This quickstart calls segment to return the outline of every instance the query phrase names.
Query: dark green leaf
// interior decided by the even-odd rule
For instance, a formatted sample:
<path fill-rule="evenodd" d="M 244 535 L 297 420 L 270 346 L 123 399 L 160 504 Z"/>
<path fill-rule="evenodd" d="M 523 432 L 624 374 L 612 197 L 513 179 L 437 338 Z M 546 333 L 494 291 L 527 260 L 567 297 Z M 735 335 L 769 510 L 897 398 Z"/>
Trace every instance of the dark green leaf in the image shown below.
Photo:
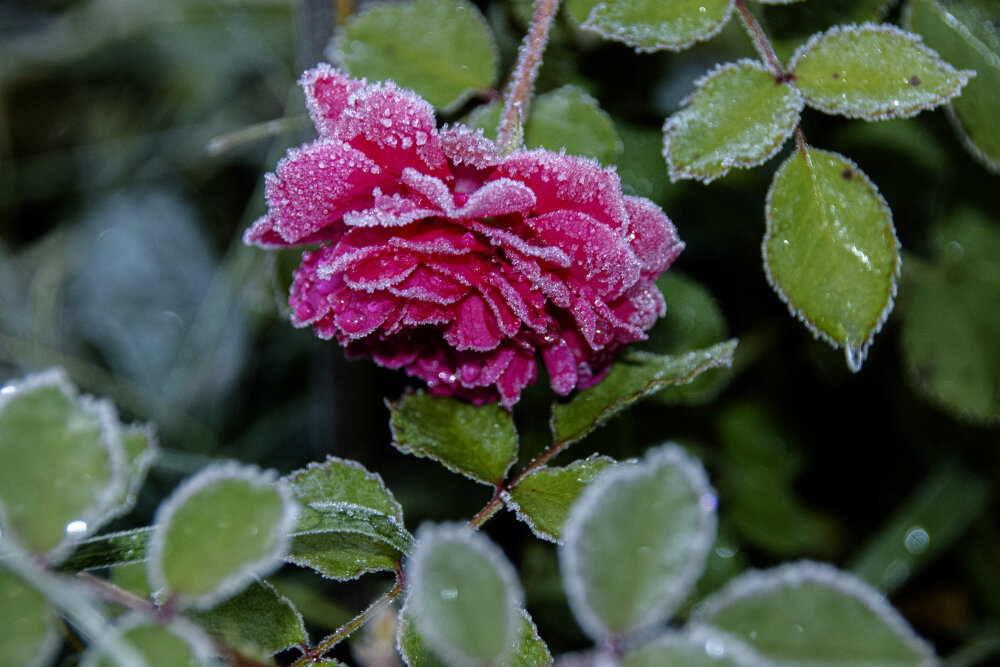
<path fill-rule="evenodd" d="M 75 389 L 61 370 L 53 369 L 5 386 L 0 392 L 0 500 L 5 533 L 8 529 L 27 547 L 36 552 L 50 552 L 51 560 L 58 560 L 74 541 L 94 531 L 123 495 L 125 459 L 116 412 L 109 401 L 78 397 Z"/>
<path fill-rule="evenodd" d="M 310 567 L 327 577 L 341 581 L 355 579 L 366 573 L 382 571 L 396 571 L 399 566 L 401 555 L 399 550 L 382 540 L 355 533 L 331 532 L 299 535 L 293 539 L 288 561 L 303 566 Z"/>
<path fill-rule="evenodd" d="M 496 663 L 508 656 L 518 636 L 521 624 L 520 613 L 523 594 L 514 569 L 498 547 L 481 534 L 458 524 L 422 527 L 417 536 L 417 544 L 406 568 L 407 596 L 405 607 L 410 613 L 418 633 L 433 651 L 453 665 L 484 665 Z"/>
<path fill-rule="evenodd" d="M 675 356 L 657 355 L 641 352 L 626 353 L 613 364 L 607 376 L 595 386 L 579 392 L 565 403 L 554 403 L 552 409 L 551 426 L 555 441 L 568 444 L 577 441 L 635 402 L 664 387 L 688 383 L 705 370 L 720 366 L 730 366 L 737 343 L 735 339 L 709 348 Z"/>
<path fill-rule="evenodd" d="M 637 633 L 666 622 L 690 593 L 703 570 L 716 533 L 716 497 L 699 462 L 674 444 L 650 450 L 641 462 L 631 465 L 623 464 L 605 472 L 587 488 L 571 509 L 563 531 L 564 543 L 559 552 L 564 585 L 570 605 L 582 628 L 597 641 Z"/>
<path fill-rule="evenodd" d="M 497 404 L 474 406 L 460 400 L 421 393 L 407 393 L 399 401 L 387 402 L 391 412 L 390 426 L 393 434 L 393 445 L 402 452 L 438 461 L 448 469 L 493 487 L 501 482 L 517 457 L 518 437 L 511 414 Z"/>
<path fill-rule="evenodd" d="M 962 137 L 970 151 L 986 166 L 995 172 L 1000 171 L 1000 116 L 997 112 L 996 101 L 1000 95 L 1000 6 L 993 0 L 911 0 L 904 15 L 907 27 L 921 34 L 928 45 L 956 66 L 976 70 L 976 77 L 964 88 L 961 96 L 952 100 L 949 109 L 956 120 Z"/>
<path fill-rule="evenodd" d="M 985 511 L 990 497 L 990 486 L 984 478 L 974 474 L 949 461 L 937 466 L 920 485 L 913 495 L 904 502 L 887 522 L 851 562 L 850 569 L 862 579 L 882 591 L 890 593 L 962 536 L 971 523 Z"/>
<path fill-rule="evenodd" d="M 509 495 L 508 506 L 515 510 L 519 518 L 527 523 L 535 535 L 543 539 L 558 542 L 570 507 L 588 485 L 602 472 L 616 462 L 610 458 L 593 455 L 564 467 L 541 468 L 524 477 Z"/>
<path fill-rule="evenodd" d="M 741 575 L 720 592 L 705 600 L 695 613 L 695 620 L 708 623 L 743 640 L 766 658 L 781 666 L 820 665 L 827 667 L 855 667 L 859 665 L 880 665 L 927 667 L 937 664 L 930 646 L 914 634 L 903 618 L 880 594 L 853 576 L 825 564 L 802 562 L 763 571 L 754 571 Z"/>
<path fill-rule="evenodd" d="M 816 35 L 795 53 L 789 67 L 795 78 L 795 85 L 803 94 L 808 105 L 828 113 L 871 120 L 913 116 L 921 111 L 938 106 L 957 95 L 973 74 L 969 71 L 958 71 L 921 43 L 920 38 L 888 24 L 877 25 L 868 23 L 860 26 L 836 26 L 825 33 Z"/>
<path fill-rule="evenodd" d="M 455 0 L 415 0 L 414 2 L 377 5 L 351 18 L 338 36 L 334 47 L 337 58 L 354 77 L 366 77 L 372 81 L 391 79 L 401 86 L 415 91 L 436 107 L 448 109 L 460 105 L 475 92 L 488 89 L 496 78 L 497 54 L 492 35 L 483 17 L 475 7 Z"/>
<path fill-rule="evenodd" d="M 278 484 L 273 476 L 251 467 L 234 464 L 221 464 L 208 467 L 183 483 L 159 508 L 149 544 L 147 566 L 150 583 L 158 590 L 179 596 L 186 604 L 205 609 L 241 590 L 254 579 L 275 569 L 288 552 L 290 534 L 295 524 L 297 507 L 284 485 Z"/>
<path fill-rule="evenodd" d="M 766 230 L 763 246 L 765 269 L 769 282 L 789 308 L 813 333 L 836 347 L 844 346 L 848 365 L 853 372 L 860 370 L 870 344 L 892 309 L 900 265 L 899 246 L 888 207 L 874 185 L 856 165 L 839 154 L 808 148 L 806 154 L 797 149 L 781 166 L 775 175 L 768 193 L 766 212 Z"/>
<path fill-rule="evenodd" d="M 304 468 L 291 473 L 284 478 L 294 497 L 303 507 L 315 503 L 348 503 L 372 509 L 402 522 L 403 518 L 402 508 L 391 492 L 387 488 L 379 475 L 370 472 L 354 461 L 328 456 L 323 463 L 311 463 Z M 315 517 L 305 512 L 300 515 L 297 530 L 302 531 L 312 531 L 315 527 Z"/>
<path fill-rule="evenodd" d="M 696 42 L 710 38 L 723 28 L 730 17 L 733 7 L 733 0 L 673 0 L 666 2 L 659 0 L 608 0 L 599 3 L 592 9 L 582 27 L 611 40 L 618 41 L 633 47 L 640 52 L 649 52 L 661 50 L 682 50 Z"/>
<path fill-rule="evenodd" d="M 995 221 L 971 211 L 962 211 L 936 228 L 937 237 L 932 240 L 937 261 L 930 266 L 915 259 L 908 263 L 904 276 L 906 288 L 903 310 L 902 342 L 905 364 L 917 387 L 932 400 L 961 417 L 984 423 L 1000 421 L 1000 313 L 1000 271 L 996 260 L 1000 255 L 1000 235 Z"/>
<path fill-rule="evenodd" d="M 367 507 L 346 503 L 327 503 L 317 502 L 311 503 L 300 510 L 300 519 L 295 535 L 312 535 L 324 533 L 352 533 L 366 536 L 386 543 L 404 554 L 412 548 L 412 538 L 397 519 Z"/>
<path fill-rule="evenodd" d="M 693 178 L 707 183 L 726 174 L 733 167 L 749 168 L 760 164 L 774 156 L 797 126 L 803 105 L 802 96 L 795 87 L 786 83 L 779 84 L 772 73 L 761 63 L 747 60 L 719 66 L 696 83 L 696 91 L 682 103 L 682 109 L 669 118 L 664 127 L 664 152 L 671 180 Z"/>
<path fill-rule="evenodd" d="M 60 568 L 70 572 L 89 570 L 129 563 L 141 562 L 145 560 L 148 541 L 153 529 L 148 527 L 107 534 L 81 541 L 67 559 L 61 563 Z"/>
<path fill-rule="evenodd" d="M 197 612 L 188 612 L 187 616 L 206 631 L 243 655 L 263 660 L 280 651 L 308 641 L 302 618 L 290 601 L 278 594 L 273 587 L 265 582 L 255 582 L 239 594 L 205 611 Z"/>

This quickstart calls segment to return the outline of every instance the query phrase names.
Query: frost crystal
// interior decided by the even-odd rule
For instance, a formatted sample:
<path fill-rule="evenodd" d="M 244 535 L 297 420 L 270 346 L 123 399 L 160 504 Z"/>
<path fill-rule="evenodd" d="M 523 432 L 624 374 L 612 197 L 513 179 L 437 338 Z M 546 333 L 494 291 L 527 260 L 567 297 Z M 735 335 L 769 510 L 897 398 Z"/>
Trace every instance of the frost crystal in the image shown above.
<path fill-rule="evenodd" d="M 432 107 L 417 95 L 390 82 L 370 84 L 350 78 L 326 64 L 306 72 L 301 80 L 320 138 L 289 152 L 266 181 L 269 211 L 246 232 L 244 241 L 267 249 L 320 243 L 320 248 L 304 253 L 289 298 L 294 326 L 311 326 L 319 337 L 338 340 L 352 357 L 366 357 L 424 380 L 433 393 L 460 396 L 478 403 L 499 399 L 509 409 L 537 376 L 536 351 L 540 352 L 555 391 L 562 394 L 594 384 L 602 377 L 615 353 L 629 343 L 645 339 L 645 332 L 666 309 L 654 282 L 684 248 L 669 220 L 651 200 L 623 195 L 617 174 L 588 159 L 540 150 L 518 150 L 503 158 L 492 142 L 462 125 L 437 129 Z"/>

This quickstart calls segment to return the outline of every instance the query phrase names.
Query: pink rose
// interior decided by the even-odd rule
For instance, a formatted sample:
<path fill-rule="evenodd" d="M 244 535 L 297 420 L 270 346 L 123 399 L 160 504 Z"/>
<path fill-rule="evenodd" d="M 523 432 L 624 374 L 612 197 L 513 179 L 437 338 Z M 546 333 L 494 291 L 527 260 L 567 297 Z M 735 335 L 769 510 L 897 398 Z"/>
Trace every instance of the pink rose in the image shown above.
<path fill-rule="evenodd" d="M 306 72 L 300 80 L 320 138 L 291 151 L 267 177 L 268 212 L 245 233 L 244 242 L 268 248 L 320 243 L 319 248 L 304 253 L 289 296 L 294 326 L 312 326 L 318 337 L 338 339 L 351 357 L 370 357 L 381 365 L 424 379 L 433 393 L 460 396 L 479 403 L 498 399 L 509 409 L 537 376 L 536 351 L 540 354 L 558 395 L 595 384 L 605 373 L 615 353 L 629 343 L 646 339 L 645 332 L 666 309 L 655 281 L 684 248 L 669 220 L 651 200 L 622 195 L 619 177 L 592 160 L 541 150 L 519 150 L 502 157 L 494 143 L 463 125 L 438 129 L 432 107 L 422 98 L 389 82 L 372 84 L 350 78 L 325 64 Z"/>

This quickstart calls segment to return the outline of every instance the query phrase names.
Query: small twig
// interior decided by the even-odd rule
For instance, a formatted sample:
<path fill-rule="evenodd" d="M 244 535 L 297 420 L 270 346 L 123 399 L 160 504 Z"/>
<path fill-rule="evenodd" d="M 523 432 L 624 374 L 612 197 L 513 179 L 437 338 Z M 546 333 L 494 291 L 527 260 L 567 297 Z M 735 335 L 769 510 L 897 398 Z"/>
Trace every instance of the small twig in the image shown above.
<path fill-rule="evenodd" d="M 479 528 L 486 521 L 498 510 L 502 500 L 502 495 L 505 490 L 505 485 L 501 482 L 495 485 L 494 493 L 490 501 L 469 521 L 467 525 L 474 530 Z"/>
<path fill-rule="evenodd" d="M 397 573 L 397 579 L 393 588 L 377 599 L 358 615 L 346 623 L 333 633 L 325 638 L 314 647 L 305 651 L 292 665 L 292 667 L 303 667 L 318 662 L 322 655 L 333 648 L 372 618 L 375 614 L 390 604 L 403 592 L 405 585 L 401 573 Z"/>
<path fill-rule="evenodd" d="M 735 6 L 739 12 L 743 22 L 749 32 L 755 47 L 761 57 L 769 66 L 779 83 L 784 83 L 795 77 L 786 72 L 780 62 L 762 27 L 747 7 L 744 0 L 735 0 Z"/>
<path fill-rule="evenodd" d="M 519 50 L 518 60 L 505 93 L 504 107 L 497 131 L 497 144 L 503 153 L 509 153 L 520 145 L 522 138 L 522 124 L 527 118 L 534 88 L 534 84 L 559 0 L 535 0 L 532 25 Z"/>
<path fill-rule="evenodd" d="M 803 131 L 800 126 L 798 126 L 795 133 L 798 150 L 804 155 L 807 155 L 808 151 L 808 145 Z"/>

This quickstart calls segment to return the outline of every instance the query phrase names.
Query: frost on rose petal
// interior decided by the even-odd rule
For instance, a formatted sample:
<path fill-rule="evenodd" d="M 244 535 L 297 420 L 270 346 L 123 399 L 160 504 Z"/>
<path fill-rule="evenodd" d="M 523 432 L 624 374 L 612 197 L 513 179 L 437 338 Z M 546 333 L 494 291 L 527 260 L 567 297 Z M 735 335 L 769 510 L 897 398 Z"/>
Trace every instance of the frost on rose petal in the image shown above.
<path fill-rule="evenodd" d="M 480 403 L 499 399 L 508 409 L 516 403 L 523 389 L 537 379 L 539 359 L 544 364 L 554 390 L 560 395 L 597 383 L 620 348 L 646 338 L 645 332 L 665 311 L 664 301 L 654 282 L 684 248 L 671 222 L 651 200 L 623 195 L 618 175 L 592 160 L 541 150 L 518 150 L 503 157 L 493 142 L 462 125 L 438 129 L 431 106 L 414 93 L 389 82 L 368 84 L 324 64 L 304 73 L 301 82 L 319 138 L 287 153 L 267 179 L 268 212 L 244 234 L 245 242 L 267 248 L 320 244 L 305 254 L 294 276 L 289 302 L 294 326 L 311 326 L 319 337 L 340 341 L 349 356 L 367 358 L 425 381 L 434 394 L 458 396 Z"/>

